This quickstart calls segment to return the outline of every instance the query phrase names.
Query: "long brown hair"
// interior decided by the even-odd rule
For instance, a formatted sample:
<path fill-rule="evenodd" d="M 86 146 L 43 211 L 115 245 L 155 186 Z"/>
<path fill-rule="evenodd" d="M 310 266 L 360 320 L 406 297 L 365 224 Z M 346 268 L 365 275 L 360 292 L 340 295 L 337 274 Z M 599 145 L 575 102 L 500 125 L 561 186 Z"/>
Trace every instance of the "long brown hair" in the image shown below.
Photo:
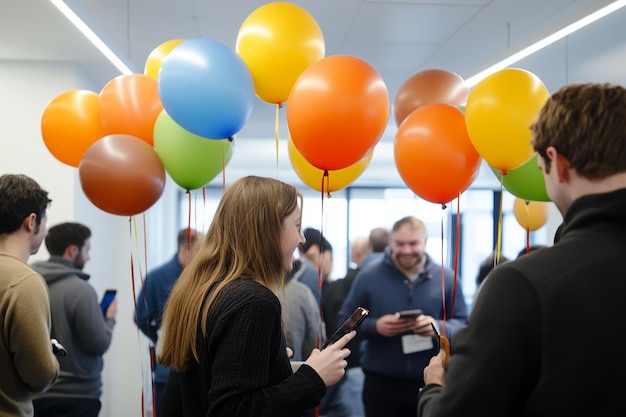
<path fill-rule="evenodd" d="M 225 191 L 206 236 L 193 260 L 184 270 L 174 287 L 166 305 L 163 322 L 166 329 L 159 363 L 177 370 L 187 370 L 191 360 L 199 361 L 196 345 L 199 320 L 205 338 L 208 318 L 219 294 L 226 285 L 238 279 L 251 279 L 277 292 L 284 275 L 281 242 L 281 229 L 283 222 L 302 202 L 302 196 L 295 187 L 274 179 L 249 176 L 236 181 Z"/>

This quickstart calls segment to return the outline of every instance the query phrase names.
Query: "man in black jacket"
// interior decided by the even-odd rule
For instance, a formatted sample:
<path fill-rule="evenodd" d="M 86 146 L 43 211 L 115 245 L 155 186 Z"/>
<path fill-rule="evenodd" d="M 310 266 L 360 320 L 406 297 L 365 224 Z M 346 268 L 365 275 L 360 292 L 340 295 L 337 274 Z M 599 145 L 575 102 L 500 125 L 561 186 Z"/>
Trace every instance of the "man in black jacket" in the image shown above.
<path fill-rule="evenodd" d="M 444 416 L 592 416 L 625 415 L 626 409 L 623 398 L 626 387 L 625 339 L 622 331 L 626 317 L 622 304 L 626 288 L 626 157 L 626 89 L 620 86 L 605 84 L 582 84 L 563 87 L 548 100 L 532 127 L 533 145 L 539 156 L 539 168 L 543 171 L 548 194 L 563 215 L 559 236 L 554 245 L 501 265 L 493 271 L 479 295 L 467 327 L 457 333 L 452 345 L 452 355 L 446 372 L 442 365 L 442 353 L 432 359 L 424 372 L 425 386 L 419 397 L 418 412 L 421 417 Z"/>

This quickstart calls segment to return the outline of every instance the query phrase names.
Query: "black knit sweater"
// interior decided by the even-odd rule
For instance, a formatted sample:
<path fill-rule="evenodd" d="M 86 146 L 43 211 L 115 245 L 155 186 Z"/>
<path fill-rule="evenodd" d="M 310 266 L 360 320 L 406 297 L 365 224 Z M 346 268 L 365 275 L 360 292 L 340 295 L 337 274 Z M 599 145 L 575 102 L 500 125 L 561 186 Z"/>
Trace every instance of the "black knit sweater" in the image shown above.
<path fill-rule="evenodd" d="M 281 305 L 275 294 L 265 287 L 251 280 L 240 279 L 225 288 L 214 307 L 207 324 L 208 338 L 203 338 L 201 332 L 197 343 L 201 363 L 193 363 L 189 369 L 179 374 L 173 373 L 172 379 L 180 378 L 180 393 L 176 392 L 169 380 L 164 397 L 164 409 L 182 410 L 182 415 L 190 417 L 264 417 L 300 417 L 305 409 L 317 406 L 326 389 L 322 380 L 312 368 L 303 365 L 294 375 L 291 370 L 281 323 Z M 176 401 L 183 401 L 179 408 Z"/>

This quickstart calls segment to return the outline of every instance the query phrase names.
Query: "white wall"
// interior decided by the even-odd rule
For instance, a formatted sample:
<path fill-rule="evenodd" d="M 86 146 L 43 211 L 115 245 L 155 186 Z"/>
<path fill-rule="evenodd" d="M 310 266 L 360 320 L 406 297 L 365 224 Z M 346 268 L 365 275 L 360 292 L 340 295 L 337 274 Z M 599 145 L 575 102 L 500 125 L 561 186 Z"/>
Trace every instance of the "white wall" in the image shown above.
<path fill-rule="evenodd" d="M 98 92 L 101 86 L 90 85 L 89 78 L 73 65 L 60 63 L 0 61 L 0 173 L 20 173 L 32 177 L 46 190 L 53 201 L 48 211 L 48 226 L 65 221 L 77 221 L 86 224 L 93 231 L 91 257 L 84 270 L 91 275 L 90 282 L 100 296 L 106 288 L 116 288 L 118 292 L 118 315 L 112 344 L 105 356 L 103 404 L 101 416 L 141 416 L 142 385 L 148 386 L 142 367 L 146 350 L 145 340 L 139 333 L 132 320 L 134 312 L 133 287 L 131 272 L 131 250 L 135 265 L 135 286 L 139 287 L 146 270 L 170 258 L 176 249 L 177 215 L 167 213 L 175 210 L 175 204 L 160 201 L 143 215 L 131 218 L 109 214 L 97 208 L 87 200 L 80 186 L 77 169 L 61 163 L 47 150 L 40 133 L 40 118 L 49 101 L 66 90 L 85 89 Z M 39 252 L 30 261 L 49 257 L 43 244 Z M 145 221 L 149 245 L 144 244 L 143 229 Z M 176 188 L 168 184 L 166 194 L 176 193 Z M 143 256 L 147 245 L 149 250 L 148 260 Z M 172 222 L 161 222 L 161 218 L 169 218 Z"/>

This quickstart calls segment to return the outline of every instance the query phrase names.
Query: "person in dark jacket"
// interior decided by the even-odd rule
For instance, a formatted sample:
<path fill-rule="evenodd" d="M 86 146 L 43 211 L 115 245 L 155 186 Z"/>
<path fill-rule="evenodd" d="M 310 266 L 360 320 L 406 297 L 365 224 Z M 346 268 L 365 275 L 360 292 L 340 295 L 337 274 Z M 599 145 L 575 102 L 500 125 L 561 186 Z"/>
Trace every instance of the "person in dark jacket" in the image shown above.
<path fill-rule="evenodd" d="M 117 303 L 115 299 L 103 315 L 95 290 L 87 281 L 90 276 L 82 271 L 89 258 L 91 231 L 87 226 L 77 223 L 63 223 L 51 227 L 45 239 L 46 247 L 50 255 L 50 260 L 32 263 L 32 268 L 43 276 L 48 286 L 49 292 L 52 324 L 51 335 L 61 343 L 67 351 L 67 355 L 59 357 L 60 373 L 58 380 L 48 391 L 34 398 L 35 417 L 97 417 L 101 408 L 102 378 L 103 360 L 102 356 L 110 346 L 117 308 Z"/>
<path fill-rule="evenodd" d="M 148 337 L 152 343 L 150 355 L 152 361 L 154 389 L 154 401 L 156 417 L 161 417 L 161 396 L 169 374 L 169 368 L 161 366 L 156 361 L 156 354 L 155 349 L 163 332 L 161 325 L 163 311 L 171 290 L 176 281 L 193 256 L 200 235 L 197 231 L 190 228 L 186 228 L 179 231 L 177 235 L 177 251 L 169 261 L 150 271 L 146 276 L 141 291 L 137 298 L 134 318 L 135 323 L 142 333 Z"/>
<path fill-rule="evenodd" d="M 442 354 L 435 356 L 424 370 L 425 387 L 420 394 L 418 412 L 421 417 L 471 416 L 526 417 L 610 416 L 625 415 L 626 372 L 623 300 L 626 289 L 626 159 L 626 88 L 608 84 L 575 84 L 560 88 L 544 105 L 532 127 L 533 145 L 539 156 L 539 166 L 544 175 L 548 194 L 564 217 L 558 238 L 553 246 L 529 253 L 514 261 L 503 264 L 492 272 L 478 297 L 467 327 L 457 333 L 446 372 L 442 365 Z"/>
<path fill-rule="evenodd" d="M 416 392 L 423 384 L 421 372 L 435 352 L 433 322 L 450 337 L 466 323 L 467 310 L 460 282 L 455 285 L 454 272 L 437 264 L 426 252 L 427 232 L 425 224 L 414 216 L 407 216 L 395 222 L 391 231 L 391 238 L 381 261 L 375 262 L 362 269 L 353 283 L 338 315 L 338 324 L 346 319 L 360 306 L 369 310 L 369 315 L 360 326 L 358 332 L 364 343 L 361 366 L 365 375 L 362 398 L 366 417 L 414 417 L 417 404 Z M 400 318 L 399 311 L 419 308 L 424 313 L 413 318 Z"/>

